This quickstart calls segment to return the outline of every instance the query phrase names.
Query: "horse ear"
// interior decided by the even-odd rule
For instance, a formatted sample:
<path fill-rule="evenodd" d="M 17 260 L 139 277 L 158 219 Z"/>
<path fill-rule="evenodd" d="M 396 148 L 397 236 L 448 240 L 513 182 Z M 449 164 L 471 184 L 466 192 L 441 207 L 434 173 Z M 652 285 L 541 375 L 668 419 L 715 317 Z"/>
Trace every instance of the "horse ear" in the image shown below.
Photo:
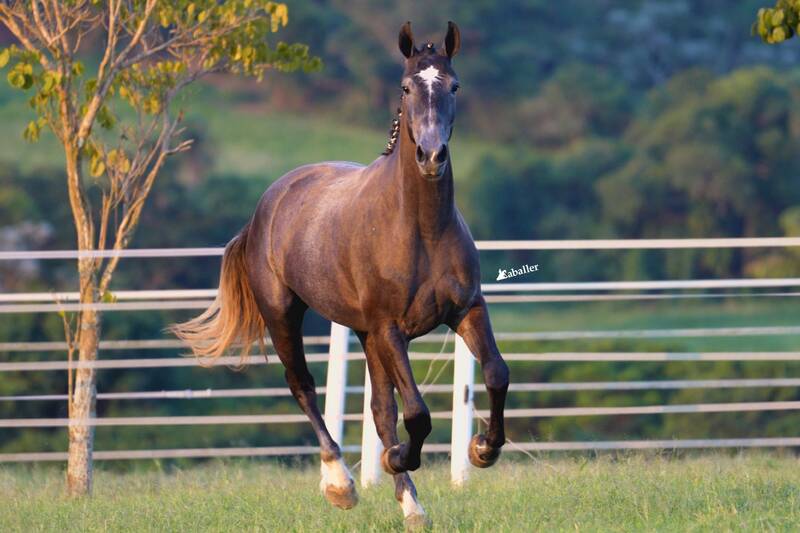
<path fill-rule="evenodd" d="M 401 52 L 406 58 L 410 58 L 415 53 L 413 34 L 412 34 L 410 22 L 406 22 L 400 29 L 398 44 Z"/>
<path fill-rule="evenodd" d="M 449 59 L 456 55 L 460 47 L 461 38 L 460 37 L 460 31 L 457 25 L 453 21 L 448 21 L 448 30 L 445 39 L 445 52 Z"/>

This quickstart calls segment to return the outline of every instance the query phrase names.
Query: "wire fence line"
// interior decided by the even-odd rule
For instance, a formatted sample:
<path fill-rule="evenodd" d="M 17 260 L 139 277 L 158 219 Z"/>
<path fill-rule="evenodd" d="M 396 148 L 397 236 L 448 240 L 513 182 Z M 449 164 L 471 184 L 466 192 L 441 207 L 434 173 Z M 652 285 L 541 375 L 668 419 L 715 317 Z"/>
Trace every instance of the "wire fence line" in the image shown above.
<path fill-rule="evenodd" d="M 317 455 L 321 450 L 316 446 L 272 446 L 266 447 L 209 448 L 195 449 L 116 450 L 93 451 L 93 459 L 98 460 L 164 459 L 191 458 L 253 457 Z M 0 462 L 26 462 L 67 461 L 67 452 L 31 452 L 29 453 L 6 453 L 0 454 Z M 344 452 L 351 453 L 360 451 L 360 446 L 340 446 Z"/>
<path fill-rule="evenodd" d="M 216 297 L 217 289 L 180 289 L 176 290 L 124 290 L 112 292 L 115 301 L 173 299 L 171 300 L 185 299 L 212 298 Z M 76 291 L 69 292 L 32 292 L 0 294 L 0 303 L 6 303 L 23 302 L 27 303 L 38 302 L 74 302 L 79 300 L 80 294 Z"/>
<path fill-rule="evenodd" d="M 723 293 L 685 295 L 660 295 L 646 294 L 630 295 L 608 294 L 574 295 L 498 295 L 494 293 L 537 292 L 566 292 L 658 290 L 754 289 L 800 287 L 800 278 L 741 278 L 737 279 L 673 280 L 610 282 L 548 282 L 526 283 L 484 283 L 481 288 L 490 303 L 516 302 L 603 301 L 642 299 L 661 299 L 677 297 L 692 298 L 717 298 L 735 296 L 783 297 L 800 295 L 800 292 L 764 293 L 760 295 L 739 294 L 727 295 Z M 120 291 L 112 294 L 115 301 L 91 303 L 76 303 L 79 294 L 72 292 L 13 293 L 0 295 L 0 314 L 24 313 L 72 312 L 88 309 L 100 311 L 138 311 L 203 309 L 212 304 L 217 289 L 192 289 L 188 290 L 166 290 Z"/>
<path fill-rule="evenodd" d="M 0 305 L 0 314 L 47 313 L 75 312 L 85 310 L 91 310 L 108 312 L 129 311 L 158 311 L 204 309 L 208 308 L 213 301 L 209 300 L 205 301 L 199 300 L 190 301 L 179 300 L 174 301 L 132 302 L 101 303 L 83 304 L 79 303 L 51 304 L 22 304 Z"/>
<path fill-rule="evenodd" d="M 581 382 L 531 383 L 511 383 L 508 392 L 556 392 L 626 390 L 715 389 L 744 388 L 775 388 L 800 386 L 800 378 L 751 378 L 747 379 L 679 380 Z M 97 393 L 97 399 L 111 401 L 153 399 L 178 399 L 182 400 L 238 398 L 279 397 L 292 397 L 290 389 L 283 387 L 274 388 L 198 389 Z M 0 401 L 64 401 L 68 399 L 66 394 L 22 395 L 0 396 Z M 425 387 L 425 393 L 452 393 L 453 389 L 452 384 L 432 384 Z M 349 394 L 363 394 L 365 388 L 361 386 L 349 386 L 344 389 Z M 315 387 L 317 395 L 326 395 L 326 387 Z M 476 388 L 475 393 L 486 392 L 481 388 Z"/>
<path fill-rule="evenodd" d="M 593 339 L 622 338 L 672 338 L 748 336 L 792 335 L 800 334 L 800 326 L 763 326 L 757 327 L 687 328 L 628 330 L 599 330 L 524 332 L 497 332 L 494 339 L 505 342 L 521 341 Z M 101 341 L 99 350 L 166 349 L 180 349 L 186 347 L 181 341 L 164 339 L 140 340 Z M 21 352 L 62 351 L 68 349 L 65 342 L 0 342 L 0 352 Z M 411 341 L 415 344 L 445 342 L 446 334 L 429 334 Z M 304 337 L 304 345 L 324 345 L 329 341 L 329 337 Z M 252 357 L 262 357 L 266 354 L 252 354 Z M 264 344 L 271 347 L 271 342 L 267 339 Z M 228 364 L 229 359 L 219 358 Z M 419 357 L 425 356 L 417 352 Z M 357 341 L 351 339 L 351 344 Z"/>
<path fill-rule="evenodd" d="M 621 299 L 661 299 L 706 298 L 761 297 L 783 297 L 800 296 L 800 292 L 760 292 L 734 293 L 728 292 L 706 293 L 682 293 L 642 294 L 534 295 L 485 295 L 488 302 L 515 302 L 526 301 L 537 302 L 580 301 L 593 300 L 602 301 L 606 300 L 611 301 Z M 217 289 L 190 289 L 186 290 L 160 290 L 120 291 L 113 293 L 115 302 L 145 300 L 189 300 L 205 298 L 202 302 L 210 302 L 216 295 Z M 28 293 L 16 293 L 0 294 L 0 303 L 56 303 L 62 305 L 66 302 L 76 302 L 79 298 L 79 293 L 75 292 L 52 293 L 48 292 L 30 292 Z M 505 284 L 511 292 L 516 290 L 513 284 Z"/>
<path fill-rule="evenodd" d="M 752 248 L 795 247 L 800 246 L 800 238 L 794 237 L 758 237 L 754 238 L 692 238 L 670 239 L 599 239 L 577 240 L 544 240 L 504 241 L 500 240 L 486 241 L 476 241 L 477 250 L 562 250 L 566 251 L 585 250 L 608 250 L 679 249 L 716 248 Z"/>
<path fill-rule="evenodd" d="M 788 437 L 763 438 L 697 439 L 663 440 L 627 440 L 607 441 L 523 442 L 504 447 L 504 453 L 513 452 L 590 451 L 628 450 L 654 450 L 665 451 L 704 448 L 759 448 L 764 447 L 779 448 L 800 446 L 800 438 Z M 315 446 L 272 446 L 268 447 L 248 447 L 132 450 L 94 451 L 93 457 L 97 460 L 131 460 L 195 458 L 298 456 L 319 454 L 320 448 Z M 0 453 L 0 462 L 38 462 L 53 461 L 62 462 L 67 460 L 67 452 L 32 452 L 28 453 Z M 422 449 L 423 453 L 450 453 L 450 443 L 425 443 Z M 343 445 L 341 450 L 346 453 L 360 453 L 361 447 L 357 445 Z"/>
<path fill-rule="evenodd" d="M 176 349 L 185 349 L 186 345 L 178 339 L 147 339 L 131 340 L 101 340 L 98 347 L 102 351 L 121 350 Z M 63 351 L 67 349 L 66 341 L 32 341 L 30 342 L 0 342 L 0 352 Z M 303 336 L 303 343 L 307 346 L 328 345 L 330 341 L 330 336 Z M 263 340 L 266 346 L 272 346 L 271 338 L 267 337 Z"/>
<path fill-rule="evenodd" d="M 620 362 L 735 361 L 800 361 L 800 352 L 590 352 L 542 352 L 538 353 L 507 353 L 503 356 L 506 361 L 535 362 Z M 234 368 L 242 366 L 275 365 L 280 364 L 279 358 L 260 355 L 253 355 L 244 360 L 237 356 L 223 356 L 210 362 L 203 359 L 190 356 L 184 357 L 158 357 L 134 359 L 108 359 L 92 361 L 75 361 L 70 364 L 66 361 L 42 361 L 4 362 L 0 363 L 0 372 L 43 371 L 64 371 L 70 368 L 77 369 L 91 368 L 101 370 L 196 367 L 221 367 Z M 454 359 L 452 354 L 440 354 L 425 352 L 409 352 L 409 359 L 413 361 L 422 361 L 431 360 L 446 361 Z M 306 354 L 307 363 L 328 363 L 329 354 Z M 365 357 L 363 352 L 348 352 L 345 357 L 347 361 L 363 361 Z"/>
<path fill-rule="evenodd" d="M 511 240 L 475 241 L 477 249 L 486 251 L 519 250 L 608 250 L 721 248 L 754 248 L 795 247 L 800 246 L 800 237 L 762 237 L 756 238 L 639 239 L 544 240 Z M 171 248 L 80 251 L 72 250 L 32 251 L 0 251 L 0 260 L 61 259 L 100 258 L 166 258 L 209 257 L 222 256 L 224 247 L 197 247 L 195 248 Z"/>
<path fill-rule="evenodd" d="M 84 421 L 72 420 L 66 418 L 0 419 L 0 428 L 40 428 L 63 427 L 85 425 L 99 427 L 149 426 L 224 425 L 307 423 L 309 419 L 303 414 L 290 414 L 224 415 L 163 416 L 139 417 L 111 417 L 91 418 Z M 770 401 L 766 402 L 747 402 L 673 405 L 654 405 L 623 407 L 570 407 L 506 409 L 505 418 L 525 418 L 644 415 L 654 414 L 707 413 L 776 411 L 800 410 L 800 401 Z M 430 413 L 431 419 L 451 419 L 454 414 L 450 411 L 435 411 Z M 348 413 L 343 415 L 343 421 L 364 421 L 363 413 Z M 486 417 L 490 414 L 488 410 L 474 410 L 477 416 Z"/>
<path fill-rule="evenodd" d="M 484 299 L 490 304 L 503 303 L 541 303 L 564 302 L 596 302 L 629 301 L 669 300 L 692 299 L 715 299 L 748 298 L 775 298 L 800 297 L 800 292 L 756 292 L 736 293 L 726 292 L 704 293 L 671 293 L 652 294 L 648 293 L 636 294 L 625 293 L 621 294 L 578 294 L 556 295 L 485 295 Z"/>

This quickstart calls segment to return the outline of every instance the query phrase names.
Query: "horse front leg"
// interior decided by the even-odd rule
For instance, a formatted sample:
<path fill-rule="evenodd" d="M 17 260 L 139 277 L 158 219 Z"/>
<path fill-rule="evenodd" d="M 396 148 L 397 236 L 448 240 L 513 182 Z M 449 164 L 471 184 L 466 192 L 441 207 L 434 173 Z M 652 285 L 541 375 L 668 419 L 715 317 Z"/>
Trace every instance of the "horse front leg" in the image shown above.
<path fill-rule="evenodd" d="M 371 407 L 378 435 L 385 449 L 389 449 L 399 444 L 397 429 L 398 412 L 394 392 L 394 384 L 384 368 L 374 345 L 365 333 L 358 333 L 359 337 L 365 350 L 370 380 L 372 386 Z M 404 472 L 394 475 L 395 489 L 395 498 L 400 504 L 403 512 L 405 527 L 407 531 L 419 530 L 432 525 L 418 499 L 416 488 L 408 473 Z"/>
<path fill-rule="evenodd" d="M 370 332 L 367 337 L 367 352 L 373 354 L 373 358 L 378 360 L 391 383 L 397 388 L 403 403 L 403 422 L 409 437 L 408 441 L 387 446 L 382 455 L 381 462 L 383 469 L 392 475 L 415 470 L 421 465 L 421 451 L 424 440 L 432 430 L 430 413 L 415 383 L 407 352 L 408 341 L 394 326 L 375 332 Z"/>
<path fill-rule="evenodd" d="M 509 381 L 509 369 L 499 352 L 493 334 L 485 301 L 481 295 L 454 329 L 462 338 L 481 365 L 485 384 L 490 403 L 490 419 L 488 429 L 485 435 L 477 434 L 471 439 L 469 450 L 469 460 L 475 466 L 481 468 L 492 466 L 499 457 L 501 448 L 505 443 L 504 420 L 504 410 Z"/>

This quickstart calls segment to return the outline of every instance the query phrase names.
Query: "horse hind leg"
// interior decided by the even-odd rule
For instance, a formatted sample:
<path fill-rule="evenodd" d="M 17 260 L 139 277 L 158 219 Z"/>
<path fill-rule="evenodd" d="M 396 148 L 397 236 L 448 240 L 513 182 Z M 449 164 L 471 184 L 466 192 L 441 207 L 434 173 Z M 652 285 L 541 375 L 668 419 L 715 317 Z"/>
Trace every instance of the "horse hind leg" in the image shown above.
<path fill-rule="evenodd" d="M 359 502 L 353 478 L 343 460 L 339 445 L 332 439 L 318 407 L 314 379 L 307 366 L 302 341 L 302 321 L 306 308 L 305 304 L 295 297 L 284 310 L 266 309 L 262 312 L 275 349 L 285 368 L 285 377 L 290 389 L 298 404 L 309 419 L 320 445 L 321 453 L 321 476 L 320 489 L 327 500 L 332 504 L 342 509 L 351 509 Z"/>

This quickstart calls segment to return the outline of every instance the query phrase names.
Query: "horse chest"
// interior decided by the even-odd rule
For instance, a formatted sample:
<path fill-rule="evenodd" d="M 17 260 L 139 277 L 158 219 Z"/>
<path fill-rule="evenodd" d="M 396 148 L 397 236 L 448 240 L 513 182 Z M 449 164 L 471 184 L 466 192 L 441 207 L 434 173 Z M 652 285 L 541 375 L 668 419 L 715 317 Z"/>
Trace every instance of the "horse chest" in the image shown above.
<path fill-rule="evenodd" d="M 466 283 L 456 275 L 445 275 L 435 279 L 429 279 L 426 283 L 422 283 L 414 293 L 408 295 L 408 304 L 399 314 L 397 321 L 404 333 L 410 337 L 420 336 L 430 331 L 439 325 L 448 321 L 450 317 L 468 307 L 475 297 L 476 289 L 471 283 Z"/>

